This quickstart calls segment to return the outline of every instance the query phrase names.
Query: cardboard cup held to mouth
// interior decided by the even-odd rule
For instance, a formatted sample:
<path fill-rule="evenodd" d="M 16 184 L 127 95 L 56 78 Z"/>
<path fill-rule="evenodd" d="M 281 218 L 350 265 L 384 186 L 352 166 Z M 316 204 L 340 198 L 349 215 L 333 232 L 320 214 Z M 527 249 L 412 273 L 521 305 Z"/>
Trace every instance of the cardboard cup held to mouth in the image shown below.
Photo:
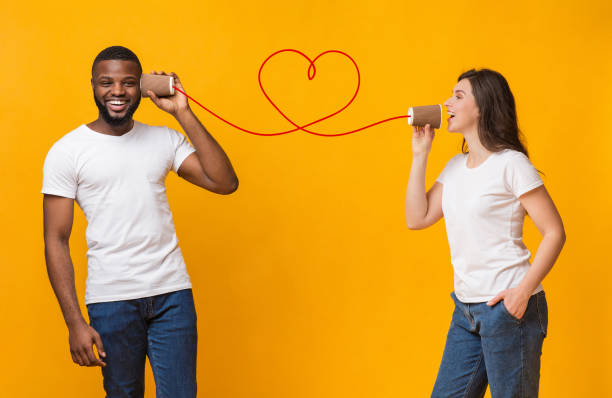
<path fill-rule="evenodd" d="M 164 75 L 146 74 L 142 74 L 140 82 L 140 86 L 141 92 L 142 97 L 149 97 L 146 90 L 151 90 L 156 96 L 161 97 L 171 96 L 175 94 L 174 83 L 174 78 L 171 76 Z"/>
<path fill-rule="evenodd" d="M 415 126 L 423 127 L 427 124 L 430 124 L 431 127 L 435 129 L 440 129 L 442 122 L 442 106 L 438 104 L 439 105 L 417 106 L 409 108 L 408 113 L 408 124 Z"/>

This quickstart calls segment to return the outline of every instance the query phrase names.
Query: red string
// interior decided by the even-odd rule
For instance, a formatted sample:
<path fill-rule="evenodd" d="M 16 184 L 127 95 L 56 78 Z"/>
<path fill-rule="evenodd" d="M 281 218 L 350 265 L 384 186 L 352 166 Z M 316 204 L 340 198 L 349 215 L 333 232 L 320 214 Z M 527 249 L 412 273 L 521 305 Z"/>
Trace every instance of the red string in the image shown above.
<path fill-rule="evenodd" d="M 360 73 L 357 64 L 352 57 L 342 51 L 334 50 L 329 50 L 322 53 L 312 60 L 302 52 L 292 49 L 284 49 L 275 52 L 266 58 L 259 68 L 258 77 L 259 86 L 263 94 L 271 105 L 290 123 L 295 127 L 294 129 L 272 133 L 263 133 L 257 132 L 243 128 L 225 119 L 206 107 L 177 87 L 172 86 L 178 91 L 215 117 L 229 125 L 239 130 L 250 134 L 262 136 L 276 136 L 291 133 L 300 130 L 310 134 L 326 137 L 333 137 L 351 134 L 361 131 L 392 120 L 411 117 L 408 115 L 404 115 L 392 117 L 373 123 L 357 129 L 340 133 L 329 133 L 331 134 L 319 133 L 306 128 L 321 122 L 334 116 L 345 110 L 352 103 L 356 97 L 360 88 Z M 308 80 L 314 79 L 316 72 L 315 62 L 322 56 L 326 54 L 334 53 L 342 55 L 349 59 L 354 66 L 357 74 L 357 85 L 353 95 L 349 101 L 340 109 L 330 114 L 319 119 L 304 125 L 299 125 L 286 116 L 282 110 L 276 105 L 266 92 L 261 81 L 261 75 L 264 67 L 269 60 L 273 57 L 283 52 L 292 52 L 300 55 L 309 62 L 308 72 Z"/>

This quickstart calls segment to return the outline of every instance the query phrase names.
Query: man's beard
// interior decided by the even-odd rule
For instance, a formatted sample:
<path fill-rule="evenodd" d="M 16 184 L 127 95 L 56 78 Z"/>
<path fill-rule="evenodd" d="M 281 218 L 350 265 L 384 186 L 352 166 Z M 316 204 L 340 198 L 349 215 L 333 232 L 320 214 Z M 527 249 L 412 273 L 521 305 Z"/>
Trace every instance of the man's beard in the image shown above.
<path fill-rule="evenodd" d="M 100 114 L 105 122 L 112 126 L 119 126 L 124 124 L 131 120 L 133 115 L 137 109 L 139 105 L 140 101 L 140 96 L 138 96 L 136 102 L 128 107 L 126 113 L 123 117 L 115 118 L 111 116 L 106 107 L 103 103 L 98 100 L 94 92 L 94 100 L 99 110 Z"/>

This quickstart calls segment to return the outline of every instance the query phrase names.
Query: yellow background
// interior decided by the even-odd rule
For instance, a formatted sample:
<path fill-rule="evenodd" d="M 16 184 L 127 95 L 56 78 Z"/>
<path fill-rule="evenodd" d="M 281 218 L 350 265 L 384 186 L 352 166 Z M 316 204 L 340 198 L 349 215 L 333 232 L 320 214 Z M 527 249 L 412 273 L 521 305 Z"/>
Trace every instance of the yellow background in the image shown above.
<path fill-rule="evenodd" d="M 105 46 L 123 44 L 138 54 L 145 70 L 177 71 L 187 91 L 205 105 L 242 126 L 265 132 L 290 128 L 258 92 L 257 69 L 268 54 L 283 48 L 297 48 L 312 57 L 330 48 L 345 51 L 358 61 L 363 86 L 354 104 L 342 114 L 312 129 L 329 132 L 350 129 L 405 112 L 409 106 L 444 102 L 460 73 L 472 67 L 490 67 L 506 75 L 517 101 L 519 119 L 534 165 L 545 173 L 544 180 L 564 219 L 568 240 L 558 263 L 544 282 L 550 309 L 549 335 L 544 344 L 541 389 L 542 397 L 604 397 L 612 391 L 610 268 L 612 140 L 612 8 L 607 0 L 593 1 L 498 2 L 482 1 L 274 1 L 176 2 L 11 2 L 4 5 L 0 41 L 2 71 L 0 170 L 1 268 L 0 395 L 8 397 L 103 397 L 100 369 L 74 366 L 69 355 L 66 328 L 46 275 L 43 255 L 41 173 L 44 158 L 52 143 L 71 130 L 98 117 L 89 83 L 91 62 Z M 425 231 L 410 231 L 404 225 L 404 196 L 411 160 L 410 131 L 404 119 L 342 138 L 321 138 L 301 133 L 272 138 L 253 137 L 230 128 L 193 105 L 196 113 L 229 154 L 240 178 L 240 189 L 230 197 L 215 196 L 171 175 L 167 180 L 169 199 L 182 249 L 192 278 L 199 320 L 198 377 L 200 396 L 226 398 L 424 397 L 431 393 L 451 316 L 452 270 L 443 222 Z M 306 82 L 306 64 L 291 56 L 272 61 L 263 76 L 271 96 L 299 122 L 333 111 L 350 96 L 355 77 L 348 64 L 337 58 L 322 59 L 314 82 Z M 447 134 L 445 123 L 435 140 L 427 176 L 428 187 L 459 148 L 460 136 Z M 71 244 L 79 297 L 82 303 L 86 273 L 85 219 L 77 209 Z M 134 118 L 149 124 L 179 125 L 145 99 Z M 526 222 L 525 241 L 533 253 L 541 238 L 530 220 Z M 148 369 L 147 397 L 154 397 L 154 384 Z"/>

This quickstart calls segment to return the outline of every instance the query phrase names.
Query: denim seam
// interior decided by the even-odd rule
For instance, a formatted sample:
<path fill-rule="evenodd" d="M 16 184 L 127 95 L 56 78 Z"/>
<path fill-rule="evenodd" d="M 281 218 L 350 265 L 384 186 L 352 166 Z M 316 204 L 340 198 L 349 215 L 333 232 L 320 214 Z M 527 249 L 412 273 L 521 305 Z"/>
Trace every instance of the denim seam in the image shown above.
<path fill-rule="evenodd" d="M 540 307 L 540 296 L 536 297 L 536 304 L 538 319 L 541 331 L 544 337 L 546 337 L 546 334 L 544 326 L 542 320 L 541 312 Z"/>
<path fill-rule="evenodd" d="M 520 341 L 521 363 L 521 374 L 519 390 L 520 390 L 520 398 L 525 398 L 525 386 L 526 382 L 525 378 L 526 376 L 525 352 L 524 333 L 524 329 L 521 325 L 520 330 Z"/>
<path fill-rule="evenodd" d="M 149 348 L 150 356 L 149 354 L 150 364 L 153 371 L 156 387 L 156 398 L 163 398 L 163 388 L 161 388 L 161 378 L 157 364 L 157 361 L 155 357 L 155 352 L 153 348 L 153 344 L 149 335 L 147 337 Z"/>
<path fill-rule="evenodd" d="M 148 350 L 150 354 L 149 357 L 150 363 L 154 376 L 156 387 L 156 398 L 163 398 L 164 394 L 163 392 L 164 390 L 161 386 L 161 379 L 157 360 L 153 346 L 153 343 L 150 335 L 147 333 Z M 148 321 L 154 315 L 153 304 L 153 298 L 151 297 L 144 301 L 147 303 L 147 315 Z"/>
<path fill-rule="evenodd" d="M 481 353 L 479 357 L 478 363 L 477 363 L 471 376 L 465 391 L 464 398 L 468 397 L 468 393 L 469 393 L 476 374 L 484 357 L 484 353 Z"/>

